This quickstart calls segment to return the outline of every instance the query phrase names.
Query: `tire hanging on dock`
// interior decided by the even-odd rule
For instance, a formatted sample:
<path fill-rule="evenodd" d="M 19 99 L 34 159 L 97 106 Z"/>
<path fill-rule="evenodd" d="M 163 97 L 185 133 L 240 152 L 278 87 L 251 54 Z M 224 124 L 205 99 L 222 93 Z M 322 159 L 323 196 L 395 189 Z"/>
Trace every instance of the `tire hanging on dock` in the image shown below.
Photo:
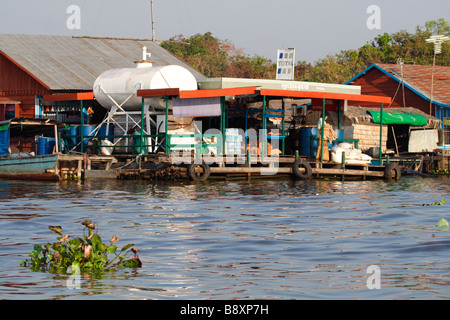
<path fill-rule="evenodd" d="M 210 173 L 210 169 L 208 164 L 204 161 L 201 162 L 203 163 L 192 163 L 188 166 L 187 171 L 190 179 L 200 181 L 204 181 L 209 177 Z M 198 172 L 197 168 L 201 166 L 201 172 Z"/>
<path fill-rule="evenodd" d="M 385 168 L 384 173 L 385 178 L 389 180 L 400 180 L 401 176 L 401 170 L 398 164 L 396 163 L 390 162 L 392 163 L 388 163 Z"/>
<path fill-rule="evenodd" d="M 293 162 L 292 166 L 292 170 L 295 176 L 296 177 L 302 179 L 309 179 L 312 175 L 312 169 L 310 165 L 306 160 L 299 158 Z"/>

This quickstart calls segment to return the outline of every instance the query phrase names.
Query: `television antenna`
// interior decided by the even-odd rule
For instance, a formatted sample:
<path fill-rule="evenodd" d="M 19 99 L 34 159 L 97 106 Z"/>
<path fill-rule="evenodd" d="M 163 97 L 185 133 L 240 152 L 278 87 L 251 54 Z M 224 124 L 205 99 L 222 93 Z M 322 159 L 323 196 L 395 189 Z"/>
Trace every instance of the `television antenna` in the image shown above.
<path fill-rule="evenodd" d="M 450 39 L 448 36 L 440 35 L 436 35 L 434 36 L 429 37 L 431 38 L 424 40 L 428 43 L 433 43 L 434 45 L 434 54 L 433 58 L 432 77 L 431 82 L 430 103 L 430 115 L 432 115 L 432 104 L 433 92 L 434 72 L 436 54 L 441 54 L 442 50 L 442 43 Z"/>

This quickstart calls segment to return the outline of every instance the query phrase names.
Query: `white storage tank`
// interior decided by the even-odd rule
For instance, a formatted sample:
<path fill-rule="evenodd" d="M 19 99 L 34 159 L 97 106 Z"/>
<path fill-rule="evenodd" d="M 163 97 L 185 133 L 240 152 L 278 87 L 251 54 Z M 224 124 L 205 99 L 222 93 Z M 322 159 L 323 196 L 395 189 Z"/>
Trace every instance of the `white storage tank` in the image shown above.
<path fill-rule="evenodd" d="M 104 72 L 96 79 L 93 88 L 95 98 L 104 108 L 109 109 L 115 105 L 110 96 L 120 105 L 127 100 L 122 106 L 125 111 L 141 110 L 142 104 L 142 99 L 135 94 L 137 89 L 155 89 L 178 88 L 181 90 L 197 90 L 197 82 L 193 74 L 185 68 L 180 66 L 174 65 L 155 67 L 154 68 L 150 62 L 145 61 L 138 63 L 137 68 L 123 68 L 111 69 Z M 165 108 L 165 100 L 158 98 L 146 99 L 146 103 L 156 108 Z"/>

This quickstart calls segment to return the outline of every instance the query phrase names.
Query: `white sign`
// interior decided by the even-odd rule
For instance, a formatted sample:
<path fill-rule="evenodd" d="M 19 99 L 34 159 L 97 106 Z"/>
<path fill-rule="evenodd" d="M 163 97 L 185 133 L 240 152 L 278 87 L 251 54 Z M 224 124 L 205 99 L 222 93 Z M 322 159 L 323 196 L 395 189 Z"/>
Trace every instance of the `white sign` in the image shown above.
<path fill-rule="evenodd" d="M 276 79 L 279 80 L 294 80 L 294 74 L 295 54 L 295 50 L 294 48 L 290 48 L 288 49 L 278 49 L 277 64 L 277 70 Z"/>
<path fill-rule="evenodd" d="M 212 97 L 210 98 L 194 98 L 186 99 L 174 98 L 172 99 L 173 113 L 173 117 L 198 117 L 221 116 L 221 110 L 220 97 Z"/>

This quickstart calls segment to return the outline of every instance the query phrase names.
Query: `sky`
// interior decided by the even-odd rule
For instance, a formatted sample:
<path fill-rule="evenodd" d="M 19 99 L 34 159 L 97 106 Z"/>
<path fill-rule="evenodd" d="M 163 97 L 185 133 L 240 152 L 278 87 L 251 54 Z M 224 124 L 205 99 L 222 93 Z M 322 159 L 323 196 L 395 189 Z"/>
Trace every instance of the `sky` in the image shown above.
<path fill-rule="evenodd" d="M 198 33 L 203 34 L 207 32 L 222 40 L 229 40 L 239 49 L 252 56 L 256 54 L 275 61 L 278 48 L 295 48 L 295 61 L 314 62 L 344 50 L 357 49 L 381 34 L 397 32 L 403 30 L 414 33 L 417 26 L 424 26 L 426 21 L 443 18 L 450 22 L 450 0 L 296 0 L 153 0 L 155 32 L 157 40 L 166 40 L 176 35 L 188 37 Z M 0 0 L 0 34 L 28 34 L 146 38 L 152 38 L 151 0 Z"/>

